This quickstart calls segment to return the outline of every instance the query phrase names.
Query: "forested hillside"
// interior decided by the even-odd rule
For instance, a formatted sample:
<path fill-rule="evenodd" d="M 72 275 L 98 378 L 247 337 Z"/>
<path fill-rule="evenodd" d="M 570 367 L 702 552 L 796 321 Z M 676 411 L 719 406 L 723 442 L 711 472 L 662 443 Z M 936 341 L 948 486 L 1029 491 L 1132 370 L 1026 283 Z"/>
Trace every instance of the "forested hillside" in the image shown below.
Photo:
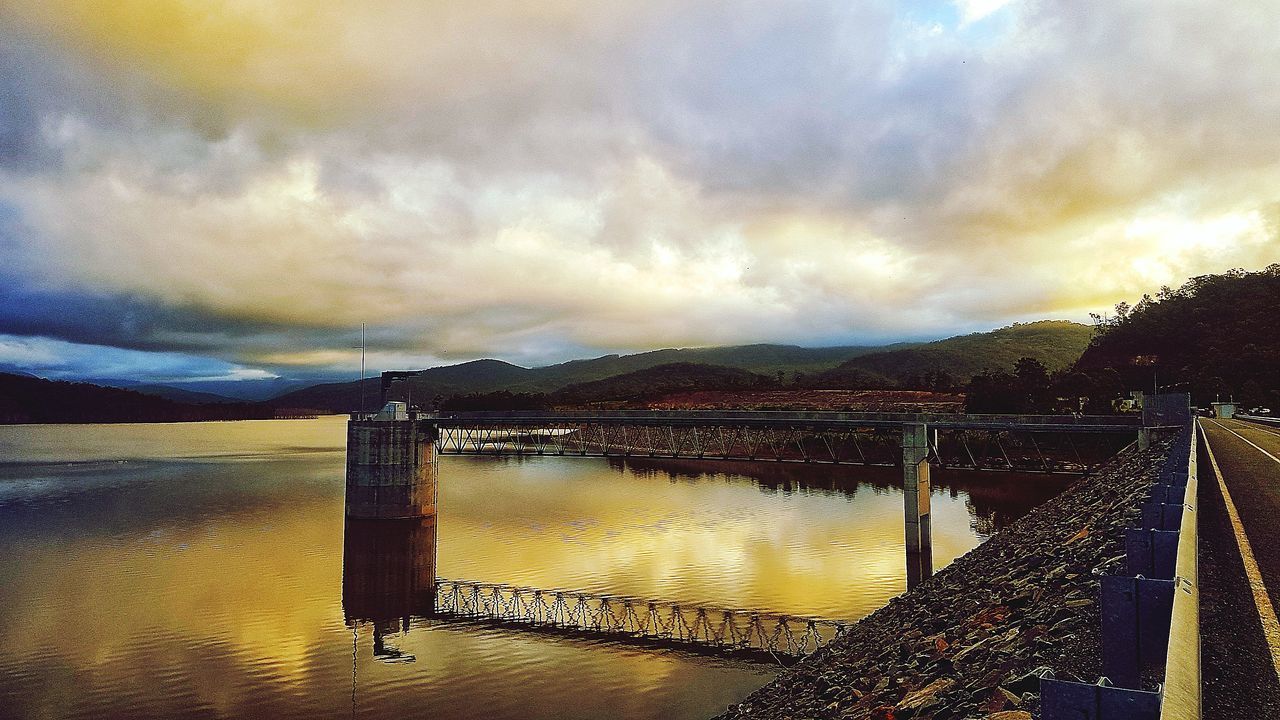
<path fill-rule="evenodd" d="M 392 389 L 391 398 L 405 400 L 411 395 L 416 405 L 431 405 L 435 400 L 504 392 L 522 394 L 551 393 L 566 387 L 673 364 L 710 365 L 737 369 L 786 381 L 827 370 L 852 357 L 885 348 L 858 346 L 810 348 L 786 345 L 758 344 L 741 346 L 661 350 L 630 355 L 609 355 L 534 368 L 525 368 L 497 360 L 487 359 L 401 374 Z M 319 385 L 281 395 L 271 401 L 273 405 L 327 408 L 336 412 L 343 412 L 360 407 L 359 382 L 353 381 Z M 365 381 L 365 403 L 377 403 L 380 381 L 374 378 Z M 905 343 L 886 347 L 908 347 Z"/>
<path fill-rule="evenodd" d="M 270 418 L 274 416 L 273 408 L 263 404 L 238 403 L 195 404 L 177 402 L 133 391 L 81 383 L 51 381 L 34 377 L 0 373 L 0 423 L 65 423 L 185 421 Z"/>
<path fill-rule="evenodd" d="M 599 402 L 689 390 L 714 390 L 780 387 L 844 389 L 911 388 L 949 391 L 962 386 L 984 369 L 1009 369 L 1022 357 L 1032 357 L 1053 370 L 1071 366 L 1089 341 L 1090 327 L 1065 321 L 1041 321 L 927 343 L 902 343 L 881 347 L 851 346 L 816 348 L 766 344 L 709 348 L 669 349 L 631 355 L 610 355 L 536 368 L 525 368 L 497 360 L 480 360 L 397 375 L 388 397 L 425 407 L 448 402 L 449 406 L 477 408 L 488 400 L 499 406 L 531 403 L 539 394 L 557 402 Z M 357 382 L 320 385 L 282 395 L 271 402 L 278 406 L 319 407 L 341 412 L 360 407 L 362 395 Z M 366 406 L 376 404 L 381 386 L 378 377 L 366 380 L 363 393 Z"/>
<path fill-rule="evenodd" d="M 1113 370 L 1128 389 L 1147 389 L 1158 383 L 1163 389 L 1191 391 L 1196 404 L 1210 403 L 1215 395 L 1232 396 L 1246 405 L 1280 406 L 1280 264 L 1255 272 L 1236 270 L 1224 274 L 1195 277 L 1177 289 L 1163 288 L 1155 297 L 1145 296 L 1132 307 L 1121 302 L 1112 318 L 1098 318 L 1098 333 L 1077 364 L 1077 371 L 1090 374 Z"/>
<path fill-rule="evenodd" d="M 601 380 L 571 385 L 552 394 L 551 399 L 558 404 L 582 404 L 614 400 L 632 400 L 657 397 L 669 393 L 693 390 L 736 390 L 769 387 L 774 383 L 769 377 L 737 368 L 691 363 L 672 363 L 624 374 Z"/>
<path fill-rule="evenodd" d="M 867 354 L 851 359 L 834 369 L 809 379 L 805 384 L 813 387 L 858 389 L 882 387 L 906 387 L 914 389 L 948 389 L 954 385 L 963 385 L 985 370 L 1009 370 L 1023 357 L 1035 359 L 1052 371 L 1070 367 L 1087 347 L 1093 331 L 1089 326 L 1073 322 L 1047 320 L 1014 325 L 989 332 L 964 335 L 907 348 Z"/>

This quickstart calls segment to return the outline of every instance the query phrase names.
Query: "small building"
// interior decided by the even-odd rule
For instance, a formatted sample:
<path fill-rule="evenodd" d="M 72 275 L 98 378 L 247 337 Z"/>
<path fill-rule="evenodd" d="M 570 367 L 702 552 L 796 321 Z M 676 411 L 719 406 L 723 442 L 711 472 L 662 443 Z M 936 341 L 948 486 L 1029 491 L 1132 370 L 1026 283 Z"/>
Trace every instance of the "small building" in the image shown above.
<path fill-rule="evenodd" d="M 389 401 L 384 406 L 372 419 L 379 421 L 400 421 L 409 420 L 408 407 L 407 403 L 396 401 Z"/>
<path fill-rule="evenodd" d="M 1215 402 L 1211 404 L 1214 416 L 1220 418 L 1228 419 L 1234 417 L 1237 407 L 1234 401 L 1226 402 Z"/>
<path fill-rule="evenodd" d="M 1145 393 L 1141 390 L 1131 390 L 1128 397 L 1114 399 L 1112 402 L 1112 408 L 1114 412 L 1123 413 L 1134 413 L 1141 412 L 1144 407 Z"/>

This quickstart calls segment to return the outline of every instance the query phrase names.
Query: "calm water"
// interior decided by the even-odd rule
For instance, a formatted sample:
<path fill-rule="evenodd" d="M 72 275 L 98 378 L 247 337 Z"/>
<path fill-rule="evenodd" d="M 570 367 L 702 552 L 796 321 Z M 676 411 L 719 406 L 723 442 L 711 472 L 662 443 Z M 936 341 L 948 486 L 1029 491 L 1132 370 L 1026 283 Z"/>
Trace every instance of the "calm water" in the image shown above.
<path fill-rule="evenodd" d="M 343 417 L 310 420 L 194 424 L 0 427 L 0 717 L 217 717 L 702 718 L 717 712 L 772 678 L 776 667 L 673 650 L 413 618 L 407 632 L 392 632 L 381 639 L 407 662 L 374 659 L 374 630 L 359 604 L 366 580 L 350 572 L 344 613 Z M 443 458 L 436 574 L 450 578 L 594 591 L 846 619 L 867 615 L 905 587 L 897 470 L 558 458 Z M 939 568 L 1062 487 L 1061 479 L 970 474 L 934 480 L 935 563 Z"/>

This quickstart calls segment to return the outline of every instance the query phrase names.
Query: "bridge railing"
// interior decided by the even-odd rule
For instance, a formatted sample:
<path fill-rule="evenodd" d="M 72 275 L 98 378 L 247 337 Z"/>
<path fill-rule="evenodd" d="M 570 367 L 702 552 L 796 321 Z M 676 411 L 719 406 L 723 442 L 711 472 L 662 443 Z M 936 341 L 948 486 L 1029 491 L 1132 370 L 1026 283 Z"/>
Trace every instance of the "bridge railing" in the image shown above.
<path fill-rule="evenodd" d="M 665 425 L 560 420 L 554 425 L 509 422 L 501 424 L 472 423 L 459 426 L 440 421 L 436 450 L 445 455 L 501 455 L 532 456 L 553 455 L 691 459 L 892 466 L 901 463 L 902 429 L 844 427 L 804 428 L 791 426 L 711 425 Z M 938 467 L 962 469 L 1011 470 L 1040 473 L 1081 472 L 1113 455 L 1125 438 L 1109 433 L 1079 435 L 1037 429 L 998 430 L 950 429 L 929 433 L 930 461 Z"/>
<path fill-rule="evenodd" d="M 527 587 L 462 580 L 437 579 L 434 616 L 519 625 L 691 646 L 727 652 L 766 654 L 792 658 L 805 656 L 830 643 L 846 629 L 846 622 L 765 612 L 710 607 L 616 595 Z"/>
<path fill-rule="evenodd" d="M 1233 416 L 1236 419 L 1272 426 L 1280 426 L 1280 417 L 1264 416 L 1258 416 L 1238 413 Z"/>
<path fill-rule="evenodd" d="M 1135 415 L 1038 415 L 801 411 L 670 411 L 618 410 L 614 411 L 492 411 L 442 412 L 427 416 L 443 425 L 506 424 L 534 424 L 553 425 L 558 422 L 581 422 L 644 425 L 690 425 L 713 426 L 719 425 L 816 426 L 895 427 L 907 424 L 924 424 L 941 428 L 1035 428 L 1040 427 L 1087 432 L 1125 432 L 1141 427 L 1142 418 Z"/>
<path fill-rule="evenodd" d="M 1195 423 L 1189 422 L 1179 432 L 1142 509 L 1140 526 L 1126 530 L 1126 575 L 1101 577 L 1100 596 L 1103 676 L 1095 685 L 1046 678 L 1041 681 L 1043 720 L 1074 720 L 1084 717 L 1096 720 L 1200 720 L 1200 651 L 1196 507 L 1197 471 Z M 1154 690 L 1142 686 L 1150 678 L 1160 678 Z"/>

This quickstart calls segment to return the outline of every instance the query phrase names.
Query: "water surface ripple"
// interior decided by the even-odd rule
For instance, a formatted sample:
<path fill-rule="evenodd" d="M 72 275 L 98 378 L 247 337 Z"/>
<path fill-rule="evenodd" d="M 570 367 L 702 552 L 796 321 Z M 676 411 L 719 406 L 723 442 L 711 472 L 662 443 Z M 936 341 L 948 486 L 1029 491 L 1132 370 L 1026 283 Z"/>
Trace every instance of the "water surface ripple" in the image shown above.
<path fill-rule="evenodd" d="M 0 426 L 0 716 L 21 718 L 214 717 L 701 718 L 715 713 L 773 677 L 776 667 L 673 650 L 415 617 L 380 631 L 343 602 L 343 419 L 152 425 Z M 897 470 L 562 458 L 504 459 L 448 456 L 441 461 L 436 573 L 443 577 L 614 594 L 841 619 L 861 618 L 905 587 Z M 936 564 L 940 567 L 1063 486 L 1060 478 L 970 474 L 936 479 L 933 503 Z"/>

